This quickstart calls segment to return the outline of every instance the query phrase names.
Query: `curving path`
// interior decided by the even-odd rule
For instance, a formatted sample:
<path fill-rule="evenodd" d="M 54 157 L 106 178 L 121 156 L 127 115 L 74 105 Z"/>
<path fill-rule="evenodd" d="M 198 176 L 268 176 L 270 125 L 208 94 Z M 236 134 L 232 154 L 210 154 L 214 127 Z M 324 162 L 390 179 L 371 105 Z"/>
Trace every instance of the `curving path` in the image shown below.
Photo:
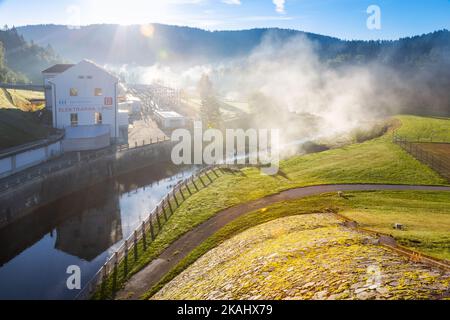
<path fill-rule="evenodd" d="M 287 190 L 280 193 L 242 204 L 221 211 L 211 218 L 193 229 L 182 236 L 168 247 L 163 252 L 158 258 L 154 260 L 130 279 L 122 290 L 117 293 L 116 299 L 130 299 L 134 300 L 138 299 L 157 283 L 173 268 L 194 249 L 207 239 L 226 225 L 239 217 L 248 213 L 282 201 L 300 199 L 305 197 L 340 191 L 385 191 L 389 190 L 400 191 L 450 191 L 450 187 L 436 186 L 383 185 L 370 184 L 344 184 L 340 185 L 325 185 L 305 187 Z"/>

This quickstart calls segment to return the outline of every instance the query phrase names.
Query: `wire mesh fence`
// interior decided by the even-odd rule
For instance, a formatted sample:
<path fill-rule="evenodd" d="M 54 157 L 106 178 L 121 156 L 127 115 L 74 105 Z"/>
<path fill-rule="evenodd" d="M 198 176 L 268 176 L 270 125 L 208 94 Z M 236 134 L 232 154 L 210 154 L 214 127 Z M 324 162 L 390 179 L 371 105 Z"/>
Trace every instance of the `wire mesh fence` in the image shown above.
<path fill-rule="evenodd" d="M 418 160 L 427 165 L 437 172 L 449 181 L 450 181 L 450 163 L 444 158 L 439 157 L 424 149 L 420 144 L 427 143 L 431 143 L 433 142 L 413 141 L 409 141 L 405 138 L 395 134 L 393 137 L 393 141 L 403 149 L 414 157 Z"/>

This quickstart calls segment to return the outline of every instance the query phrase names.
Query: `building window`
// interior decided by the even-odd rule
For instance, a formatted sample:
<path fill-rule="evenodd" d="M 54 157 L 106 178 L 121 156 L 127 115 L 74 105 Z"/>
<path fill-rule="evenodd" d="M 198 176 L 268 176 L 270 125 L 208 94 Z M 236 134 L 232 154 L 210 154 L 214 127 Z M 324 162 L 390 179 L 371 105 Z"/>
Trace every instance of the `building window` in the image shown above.
<path fill-rule="evenodd" d="M 85 77 L 81 75 L 77 77 L 79 78 L 77 79 L 84 79 Z"/>
<path fill-rule="evenodd" d="M 94 94 L 96 95 L 94 96 L 101 96 L 103 95 L 102 90 L 102 88 L 95 88 Z"/>
<path fill-rule="evenodd" d="M 74 114 L 70 114 L 70 118 L 71 126 L 77 126 L 78 124 L 78 114 L 76 113 L 72 113 Z"/>
<path fill-rule="evenodd" d="M 78 90 L 75 88 L 71 88 L 70 91 L 70 96 L 78 96 Z"/>
<path fill-rule="evenodd" d="M 89 80 L 93 79 L 93 77 L 88 75 L 87 78 L 87 79 L 91 79 Z"/>
<path fill-rule="evenodd" d="M 96 112 L 95 115 L 95 124 L 102 124 L 102 113 Z"/>

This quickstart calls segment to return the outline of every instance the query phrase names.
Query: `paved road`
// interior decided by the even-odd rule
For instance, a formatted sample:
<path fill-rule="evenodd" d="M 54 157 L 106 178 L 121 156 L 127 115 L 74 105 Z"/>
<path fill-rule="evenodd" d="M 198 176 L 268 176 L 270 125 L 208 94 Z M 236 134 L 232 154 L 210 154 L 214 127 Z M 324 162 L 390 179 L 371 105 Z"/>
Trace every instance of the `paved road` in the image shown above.
<path fill-rule="evenodd" d="M 229 208 L 220 212 L 210 219 L 190 231 L 171 244 L 160 256 L 131 278 L 127 283 L 124 289 L 118 292 L 116 299 L 129 299 L 134 300 L 138 299 L 147 291 L 156 284 L 173 268 L 194 249 L 207 239 L 226 225 L 241 216 L 249 212 L 264 208 L 269 205 L 283 201 L 299 199 L 310 196 L 333 192 L 343 191 L 384 191 L 388 190 L 405 191 L 413 190 L 418 191 L 450 191 L 450 187 L 428 186 L 383 185 L 363 184 L 356 184 L 352 185 L 345 184 L 341 185 L 326 185 L 305 187 L 288 190 L 283 192 Z"/>

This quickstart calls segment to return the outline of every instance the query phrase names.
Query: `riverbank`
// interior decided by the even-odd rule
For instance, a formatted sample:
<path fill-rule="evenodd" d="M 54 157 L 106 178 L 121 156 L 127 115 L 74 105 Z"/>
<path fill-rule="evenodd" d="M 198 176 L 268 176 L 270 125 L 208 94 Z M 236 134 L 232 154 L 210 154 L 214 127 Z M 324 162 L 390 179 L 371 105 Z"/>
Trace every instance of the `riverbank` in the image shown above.
<path fill-rule="evenodd" d="M 154 241 L 148 245 L 148 250 L 140 256 L 138 270 L 143 268 L 154 260 L 172 244 L 190 231 L 212 218 L 222 211 L 240 204 L 253 201 L 291 189 L 317 185 L 332 184 L 371 184 L 378 185 L 382 184 L 417 185 L 448 185 L 447 181 L 432 170 L 409 155 L 392 142 L 393 131 L 389 131 L 384 136 L 371 140 L 319 153 L 293 157 L 280 163 L 280 173 L 276 176 L 264 176 L 256 169 L 248 168 L 220 177 L 211 186 L 187 199 L 174 214 Z M 403 124 L 408 124 L 408 134 L 413 134 L 424 131 L 422 127 L 432 125 L 449 126 L 448 120 L 403 116 L 395 117 Z M 122 277 L 117 283 L 118 288 L 124 285 Z M 103 298 L 112 298 L 111 292 L 107 292 Z M 401 126 L 399 132 L 404 133 Z M 410 128 L 414 128 L 413 133 Z"/>
<path fill-rule="evenodd" d="M 69 265 L 78 265 L 82 273 L 82 287 L 93 276 L 111 255 L 134 231 L 141 223 L 143 218 L 152 210 L 178 181 L 192 174 L 197 168 L 160 164 L 155 164 L 99 183 L 92 187 L 78 191 L 51 203 L 43 206 L 0 230 L 0 240 L 2 247 L 0 254 L 0 299 L 73 299 L 79 294 L 77 290 L 68 290 L 66 283 L 67 277 L 66 270 Z"/>
<path fill-rule="evenodd" d="M 158 163 L 170 163 L 170 157 L 173 144 L 171 141 L 165 141 L 133 149 L 118 153 L 107 153 L 103 156 L 91 160 L 87 160 L 74 163 L 66 168 L 38 176 L 6 190 L 0 194 L 0 202 L 1 206 L 0 217 L 0 228 L 4 227 L 9 224 L 27 215 L 31 212 L 42 206 L 79 190 L 87 188 L 107 179 Z"/>

